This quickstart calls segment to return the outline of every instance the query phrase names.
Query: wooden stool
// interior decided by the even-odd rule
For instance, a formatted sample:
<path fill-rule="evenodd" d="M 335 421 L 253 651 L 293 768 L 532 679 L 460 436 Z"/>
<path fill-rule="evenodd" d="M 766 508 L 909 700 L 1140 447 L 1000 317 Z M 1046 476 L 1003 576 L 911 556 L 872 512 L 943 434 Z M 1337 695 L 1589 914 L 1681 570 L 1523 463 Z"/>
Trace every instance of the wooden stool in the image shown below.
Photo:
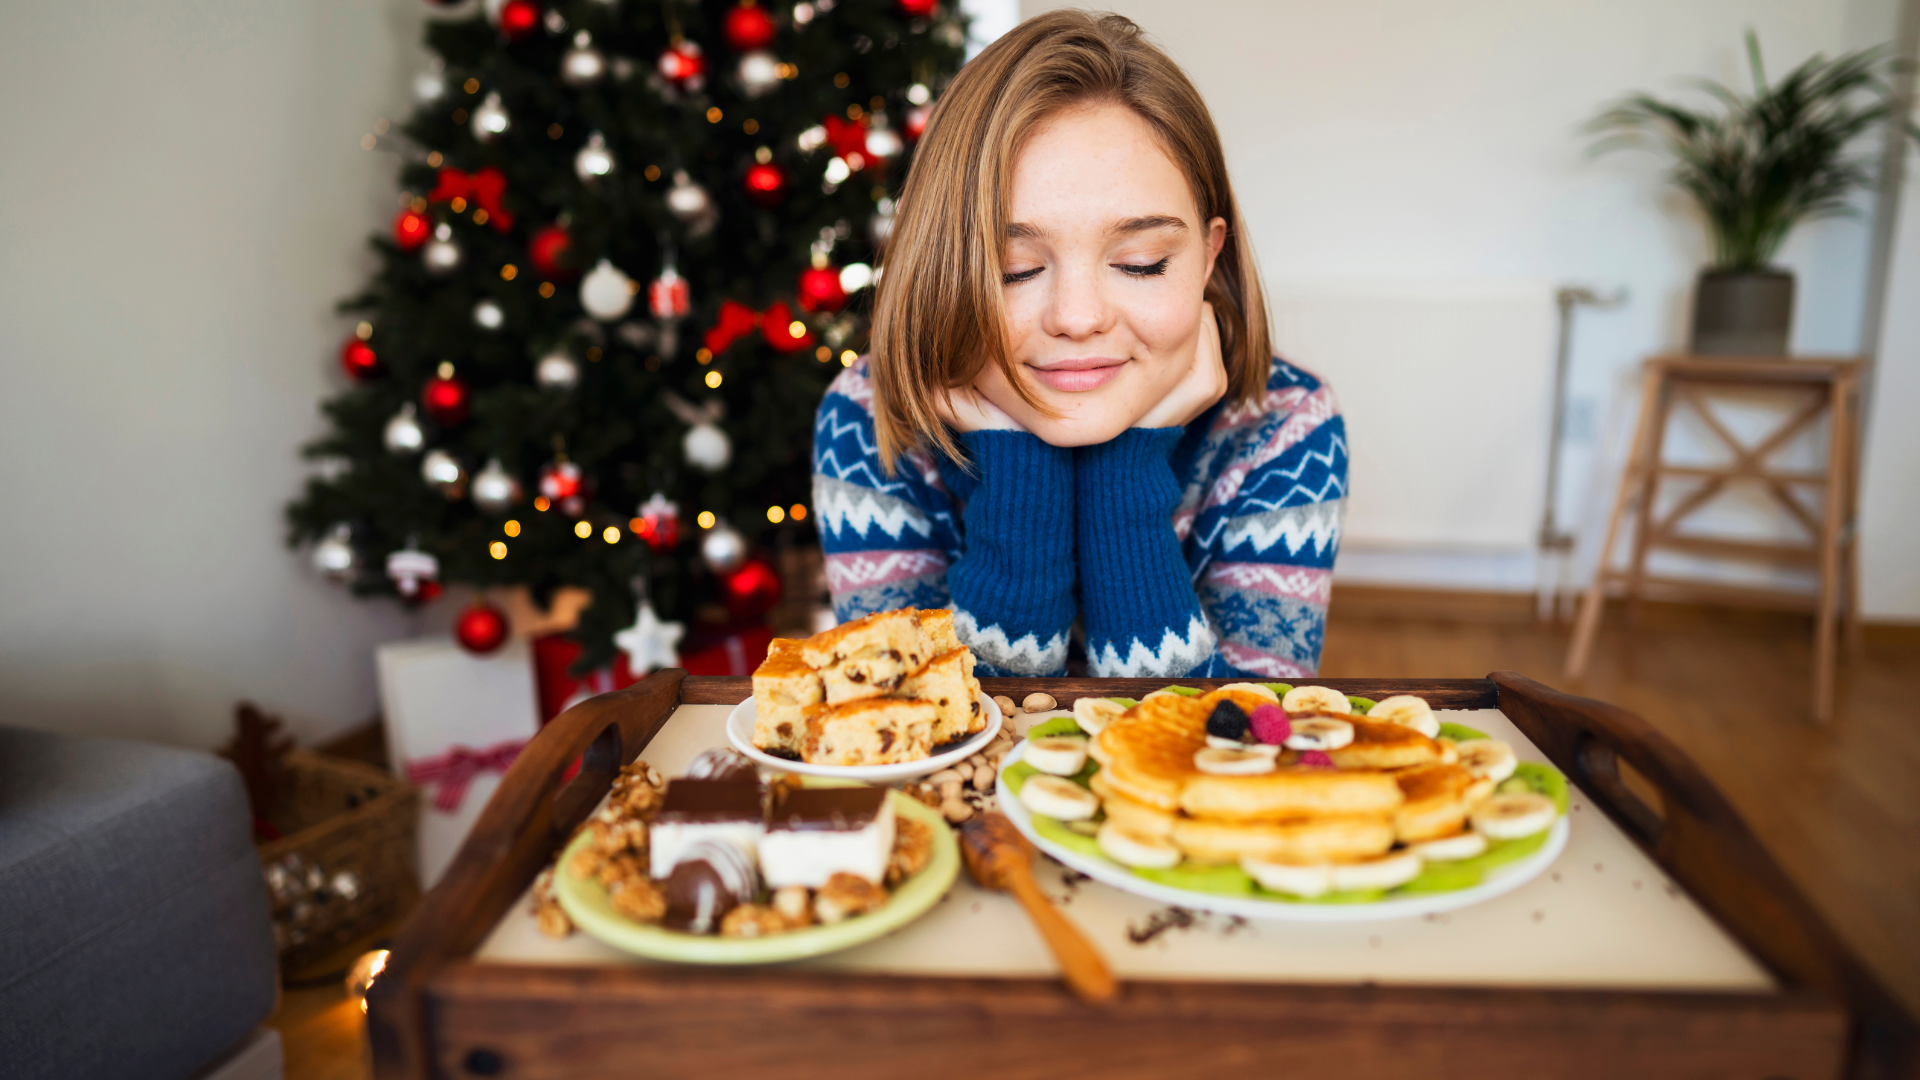
<path fill-rule="evenodd" d="M 1566 675 L 1578 678 L 1587 664 L 1608 595 L 1624 595 L 1634 610 L 1642 598 L 1703 600 L 1815 612 L 1813 715 L 1822 724 L 1832 716 L 1836 636 L 1843 619 L 1851 645 L 1858 633 L 1857 563 L 1855 553 L 1857 486 L 1857 408 L 1861 361 L 1850 359 L 1733 359 L 1678 356 L 1653 358 L 1647 364 L 1642 407 L 1633 446 L 1612 510 L 1595 576 L 1585 596 L 1566 663 Z M 1807 545 L 1682 534 L 1679 526 L 1736 480 L 1761 484 L 1813 537 Z M 1645 572 L 1648 552 L 1655 549 L 1740 561 L 1817 567 L 1818 585 L 1815 595 L 1653 576 Z M 1804 390 L 1804 401 L 1758 443 L 1748 446 L 1706 407 L 1711 390 Z M 1668 422 L 1681 403 L 1687 404 L 1734 456 L 1731 464 L 1707 467 L 1672 465 L 1663 458 Z M 1769 468 L 1766 460 L 1826 411 L 1831 413 L 1825 470 L 1789 471 Z M 1631 506 L 1635 517 L 1630 563 L 1625 571 L 1611 568 L 1612 552 L 1622 520 Z M 1663 480 L 1697 481 L 1699 485 L 1660 517 L 1654 513 Z M 1795 492 L 1798 485 L 1822 488 L 1817 514 Z"/>

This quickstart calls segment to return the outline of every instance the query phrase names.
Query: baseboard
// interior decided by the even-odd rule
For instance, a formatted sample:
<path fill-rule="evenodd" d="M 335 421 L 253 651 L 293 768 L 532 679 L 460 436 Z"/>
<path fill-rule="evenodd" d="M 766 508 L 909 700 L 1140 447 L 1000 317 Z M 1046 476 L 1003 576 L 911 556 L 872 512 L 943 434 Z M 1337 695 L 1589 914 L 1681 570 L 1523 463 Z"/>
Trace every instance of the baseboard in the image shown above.
<path fill-rule="evenodd" d="M 1521 623 L 1534 621 L 1536 613 L 1534 594 L 1526 592 L 1336 583 L 1332 588 L 1329 610 L 1330 619 L 1453 621 L 1483 623 Z"/>

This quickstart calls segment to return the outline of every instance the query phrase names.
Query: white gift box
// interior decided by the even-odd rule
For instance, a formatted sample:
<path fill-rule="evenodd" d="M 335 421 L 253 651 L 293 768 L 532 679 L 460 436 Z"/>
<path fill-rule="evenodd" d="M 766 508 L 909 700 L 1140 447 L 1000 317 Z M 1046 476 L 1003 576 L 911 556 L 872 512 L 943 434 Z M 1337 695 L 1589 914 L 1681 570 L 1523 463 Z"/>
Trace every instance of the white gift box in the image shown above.
<path fill-rule="evenodd" d="M 392 770 L 420 785 L 419 876 L 423 890 L 434 886 L 496 788 L 518 747 L 538 732 L 539 718 L 531 649 L 524 640 L 514 639 L 494 653 L 478 657 L 459 647 L 450 637 L 433 637 L 390 643 L 375 651 Z"/>

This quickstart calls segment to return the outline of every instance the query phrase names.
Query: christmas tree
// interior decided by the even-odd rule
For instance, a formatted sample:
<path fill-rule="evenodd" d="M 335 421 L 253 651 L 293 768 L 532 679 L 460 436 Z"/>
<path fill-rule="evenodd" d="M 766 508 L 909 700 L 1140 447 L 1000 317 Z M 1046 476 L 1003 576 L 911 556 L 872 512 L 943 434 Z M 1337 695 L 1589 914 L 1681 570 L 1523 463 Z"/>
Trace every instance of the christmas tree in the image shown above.
<path fill-rule="evenodd" d="M 357 321 L 339 356 L 349 386 L 322 405 L 332 429 L 306 451 L 329 465 L 288 509 L 292 544 L 314 544 L 315 563 L 362 595 L 430 599 L 445 584 L 528 586 L 541 601 L 563 585 L 587 588 L 594 597 L 576 630 L 583 669 L 611 659 L 615 632 L 637 620 L 640 592 L 663 619 L 685 619 L 731 598 L 736 619 L 766 590 L 765 575 L 742 581 L 750 553 L 780 530 L 811 531 L 807 510 L 812 413 L 829 380 L 864 347 L 866 297 L 900 184 L 934 96 L 962 62 L 965 28 L 951 1 L 917 0 L 579 0 L 547 6 L 527 0 L 490 0 L 480 15 L 428 24 L 435 67 L 417 78 L 418 111 L 397 131 L 405 156 L 397 218 L 372 241 L 381 266 L 366 290 L 340 306 Z"/>

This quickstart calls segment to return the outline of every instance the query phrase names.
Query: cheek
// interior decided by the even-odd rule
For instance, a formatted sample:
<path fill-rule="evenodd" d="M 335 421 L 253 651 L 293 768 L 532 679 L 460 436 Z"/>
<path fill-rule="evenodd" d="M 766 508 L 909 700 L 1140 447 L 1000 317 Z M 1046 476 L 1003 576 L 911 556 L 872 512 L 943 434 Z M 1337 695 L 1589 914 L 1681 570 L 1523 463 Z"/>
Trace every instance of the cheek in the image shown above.
<path fill-rule="evenodd" d="M 1193 340 L 1199 325 L 1197 303 L 1180 292 L 1169 289 L 1149 297 L 1141 297 L 1128 305 L 1127 321 L 1129 328 L 1149 353 L 1157 358 L 1166 353 L 1181 351 Z"/>

